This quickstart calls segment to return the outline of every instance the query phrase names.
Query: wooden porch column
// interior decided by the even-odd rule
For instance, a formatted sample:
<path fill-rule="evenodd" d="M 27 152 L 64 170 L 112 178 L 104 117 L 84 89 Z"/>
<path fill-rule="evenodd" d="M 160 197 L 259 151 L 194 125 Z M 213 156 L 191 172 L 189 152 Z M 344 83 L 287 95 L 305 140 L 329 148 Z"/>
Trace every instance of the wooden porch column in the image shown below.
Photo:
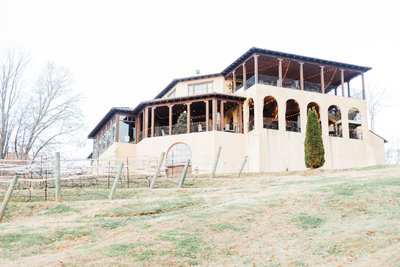
<path fill-rule="evenodd" d="M 191 103 L 188 103 L 187 106 L 187 133 L 190 133 L 190 107 Z"/>
<path fill-rule="evenodd" d="M 209 131 L 209 101 L 207 100 L 208 101 L 204 101 L 206 105 L 206 131 Z"/>
<path fill-rule="evenodd" d="M 304 80 L 303 67 L 304 63 L 303 62 L 299 62 L 300 66 L 300 89 L 303 90 L 304 90 Z"/>
<path fill-rule="evenodd" d="M 344 81 L 344 70 L 342 69 L 340 69 L 341 73 L 341 82 L 342 96 L 345 97 Z"/>
<path fill-rule="evenodd" d="M 362 94 L 364 101 L 366 99 L 365 88 L 364 74 L 362 72 L 361 76 L 362 82 Z"/>
<path fill-rule="evenodd" d="M 224 101 L 221 100 L 220 105 L 220 131 L 224 131 Z"/>
<path fill-rule="evenodd" d="M 143 138 L 147 138 L 148 136 L 148 108 L 146 107 L 144 111 L 144 129 Z"/>
<path fill-rule="evenodd" d="M 278 87 L 282 87 L 282 59 L 278 58 L 279 64 L 278 63 L 278 68 L 279 76 L 277 84 Z"/>
<path fill-rule="evenodd" d="M 139 141 L 139 137 L 141 129 L 141 123 L 140 114 L 138 114 L 135 119 L 135 143 L 138 143 Z"/>
<path fill-rule="evenodd" d="M 154 137 L 154 129 L 155 131 L 154 122 L 154 116 L 155 108 L 153 107 L 151 107 L 151 137 Z"/>
<path fill-rule="evenodd" d="M 243 89 L 245 90 L 247 89 L 246 82 L 246 68 L 245 63 L 242 64 L 243 68 Z"/>
<path fill-rule="evenodd" d="M 323 93 L 325 93 L 325 89 L 324 76 L 324 66 L 320 66 L 321 70 L 320 77 L 321 75 L 321 93 L 325 94 Z"/>
<path fill-rule="evenodd" d="M 242 110 L 243 108 L 242 103 L 239 103 L 239 110 L 238 108 L 239 115 L 238 113 L 239 117 L 239 133 L 243 133 L 243 117 Z"/>
<path fill-rule="evenodd" d="M 233 85 L 232 89 L 233 87 L 233 92 L 237 91 L 236 90 L 236 77 L 235 70 L 233 70 Z"/>
<path fill-rule="evenodd" d="M 255 84 L 258 84 L 258 59 L 259 55 L 255 54 L 254 57 L 254 62 L 255 78 Z"/>
<path fill-rule="evenodd" d="M 215 131 L 217 130 L 217 99 L 213 99 L 212 102 L 212 130 Z"/>
<path fill-rule="evenodd" d="M 116 127 L 115 138 L 115 142 L 119 142 L 119 115 L 117 114 L 115 115 L 116 123 Z"/>
<path fill-rule="evenodd" d="M 173 105 L 168 106 L 169 108 L 169 135 L 172 135 L 172 111 Z"/>

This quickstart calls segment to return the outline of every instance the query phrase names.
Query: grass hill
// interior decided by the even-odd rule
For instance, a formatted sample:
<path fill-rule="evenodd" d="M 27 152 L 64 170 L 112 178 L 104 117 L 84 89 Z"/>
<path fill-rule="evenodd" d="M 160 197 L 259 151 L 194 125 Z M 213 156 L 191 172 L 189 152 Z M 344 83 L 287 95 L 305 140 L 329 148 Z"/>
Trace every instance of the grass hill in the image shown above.
<path fill-rule="evenodd" d="M 181 265 L 226 266 L 399 266 L 400 260 L 400 166 L 379 166 L 368 168 L 340 171 L 325 171 L 321 170 L 289 173 L 247 175 L 240 179 L 221 176 L 214 179 L 204 178 L 188 178 L 186 184 L 191 188 L 117 189 L 116 201 L 105 200 L 106 190 L 82 189 L 79 193 L 81 200 L 69 200 L 59 204 L 52 202 L 11 202 L 5 219 L 0 225 L 0 266 L 177 266 Z"/>

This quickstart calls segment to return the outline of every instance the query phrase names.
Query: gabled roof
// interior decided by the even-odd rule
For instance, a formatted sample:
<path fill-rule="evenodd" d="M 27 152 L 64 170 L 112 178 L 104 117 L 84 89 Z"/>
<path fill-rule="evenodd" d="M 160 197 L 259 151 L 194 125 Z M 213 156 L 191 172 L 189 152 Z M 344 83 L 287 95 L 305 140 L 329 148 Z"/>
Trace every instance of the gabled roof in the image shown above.
<path fill-rule="evenodd" d="M 220 73 L 215 73 L 213 74 L 201 75 L 188 77 L 175 79 L 162 90 L 154 99 L 157 99 L 163 97 L 168 91 L 174 87 L 177 83 L 185 81 L 196 80 L 210 78 L 221 76 L 223 75 Z"/>
<path fill-rule="evenodd" d="M 246 52 L 226 68 L 221 72 L 225 76 L 235 69 L 251 56 L 252 54 L 256 53 L 262 55 L 266 55 L 285 58 L 295 60 L 331 66 L 341 68 L 345 68 L 355 70 L 362 72 L 365 72 L 371 69 L 370 67 L 359 66 L 350 64 L 333 61 L 304 56 L 293 54 L 276 51 L 270 50 L 254 47 L 252 47 Z"/>

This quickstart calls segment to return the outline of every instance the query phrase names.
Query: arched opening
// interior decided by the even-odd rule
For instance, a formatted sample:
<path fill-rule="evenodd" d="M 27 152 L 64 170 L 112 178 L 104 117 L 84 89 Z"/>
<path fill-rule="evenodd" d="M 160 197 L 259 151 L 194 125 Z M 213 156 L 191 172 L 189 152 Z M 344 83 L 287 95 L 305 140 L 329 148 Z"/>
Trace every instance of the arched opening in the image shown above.
<path fill-rule="evenodd" d="M 268 96 L 264 98 L 263 117 L 263 128 L 272 129 L 278 130 L 278 107 L 277 102 L 275 98 L 271 96 Z"/>
<path fill-rule="evenodd" d="M 185 165 L 187 160 L 192 158 L 191 157 L 191 151 L 189 147 L 184 143 L 176 143 L 170 147 L 167 153 L 167 168 L 166 172 L 168 177 L 177 177 L 177 175 L 181 174 Z M 188 173 L 191 173 L 191 167 L 189 164 Z"/>
<path fill-rule="evenodd" d="M 361 141 L 363 134 L 362 129 L 361 116 L 360 112 L 355 108 L 351 108 L 348 113 L 349 131 L 349 137 L 352 139 L 360 139 Z"/>
<path fill-rule="evenodd" d="M 341 113 L 340 109 L 336 106 L 335 105 L 331 105 L 328 109 L 328 123 L 329 135 L 332 136 L 339 137 L 343 137 L 342 128 L 342 122 Z"/>
<path fill-rule="evenodd" d="M 301 131 L 300 112 L 300 107 L 298 103 L 294 100 L 290 99 L 286 101 L 286 111 L 285 115 L 286 123 L 286 131 L 299 132 Z"/>
<path fill-rule="evenodd" d="M 309 111 L 310 110 L 314 107 L 318 115 L 318 120 L 320 124 L 321 132 L 322 130 L 320 115 L 320 109 L 318 104 L 314 102 L 310 102 L 307 106 L 307 115 Z"/>
<path fill-rule="evenodd" d="M 249 121 L 248 130 L 250 131 L 254 130 L 255 126 L 254 121 L 254 100 L 251 98 L 250 97 L 248 101 L 249 111 Z"/>

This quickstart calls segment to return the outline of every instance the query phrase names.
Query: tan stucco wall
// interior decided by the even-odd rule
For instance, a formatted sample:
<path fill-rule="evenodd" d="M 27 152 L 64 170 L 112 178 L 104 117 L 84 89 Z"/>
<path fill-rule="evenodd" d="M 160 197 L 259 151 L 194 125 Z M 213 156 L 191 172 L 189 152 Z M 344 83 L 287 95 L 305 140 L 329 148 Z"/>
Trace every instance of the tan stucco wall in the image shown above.
<path fill-rule="evenodd" d="M 209 173 L 213 163 L 218 146 L 222 147 L 220 161 L 217 172 L 222 173 L 229 173 L 236 172 L 239 168 L 244 156 L 248 155 L 248 162 L 245 167 L 244 171 L 251 172 L 269 171 L 302 170 L 306 169 L 304 163 L 304 144 L 306 124 L 306 108 L 309 102 L 316 102 L 320 108 L 323 141 L 325 150 L 325 164 L 322 168 L 331 169 L 336 169 L 367 166 L 384 163 L 384 148 L 382 139 L 368 131 L 366 104 L 364 100 L 309 92 L 257 84 L 245 91 L 239 90 L 235 94 L 253 98 L 255 107 L 255 127 L 253 131 L 240 134 L 221 132 L 216 131 L 146 138 L 137 144 L 114 143 L 108 150 L 101 155 L 100 159 L 130 158 L 141 159 L 157 159 L 162 152 L 166 152 L 173 144 L 181 142 L 186 144 L 190 147 L 192 154 L 192 170 L 198 170 L 202 173 Z M 273 96 L 278 102 L 279 130 L 264 129 L 262 114 L 265 96 Z M 285 131 L 285 118 L 286 102 L 289 98 L 299 102 L 301 119 L 301 133 Z M 332 104 L 339 107 L 342 113 L 343 137 L 333 137 L 328 135 L 328 109 Z M 357 108 L 361 114 L 363 133 L 363 140 L 349 139 L 347 112 L 352 108 Z M 248 105 L 246 100 L 244 106 L 244 126 L 248 121 Z M 222 82 L 226 84 L 223 79 L 215 79 L 222 83 L 220 88 L 224 88 Z M 187 94 L 187 83 L 185 89 Z"/>

